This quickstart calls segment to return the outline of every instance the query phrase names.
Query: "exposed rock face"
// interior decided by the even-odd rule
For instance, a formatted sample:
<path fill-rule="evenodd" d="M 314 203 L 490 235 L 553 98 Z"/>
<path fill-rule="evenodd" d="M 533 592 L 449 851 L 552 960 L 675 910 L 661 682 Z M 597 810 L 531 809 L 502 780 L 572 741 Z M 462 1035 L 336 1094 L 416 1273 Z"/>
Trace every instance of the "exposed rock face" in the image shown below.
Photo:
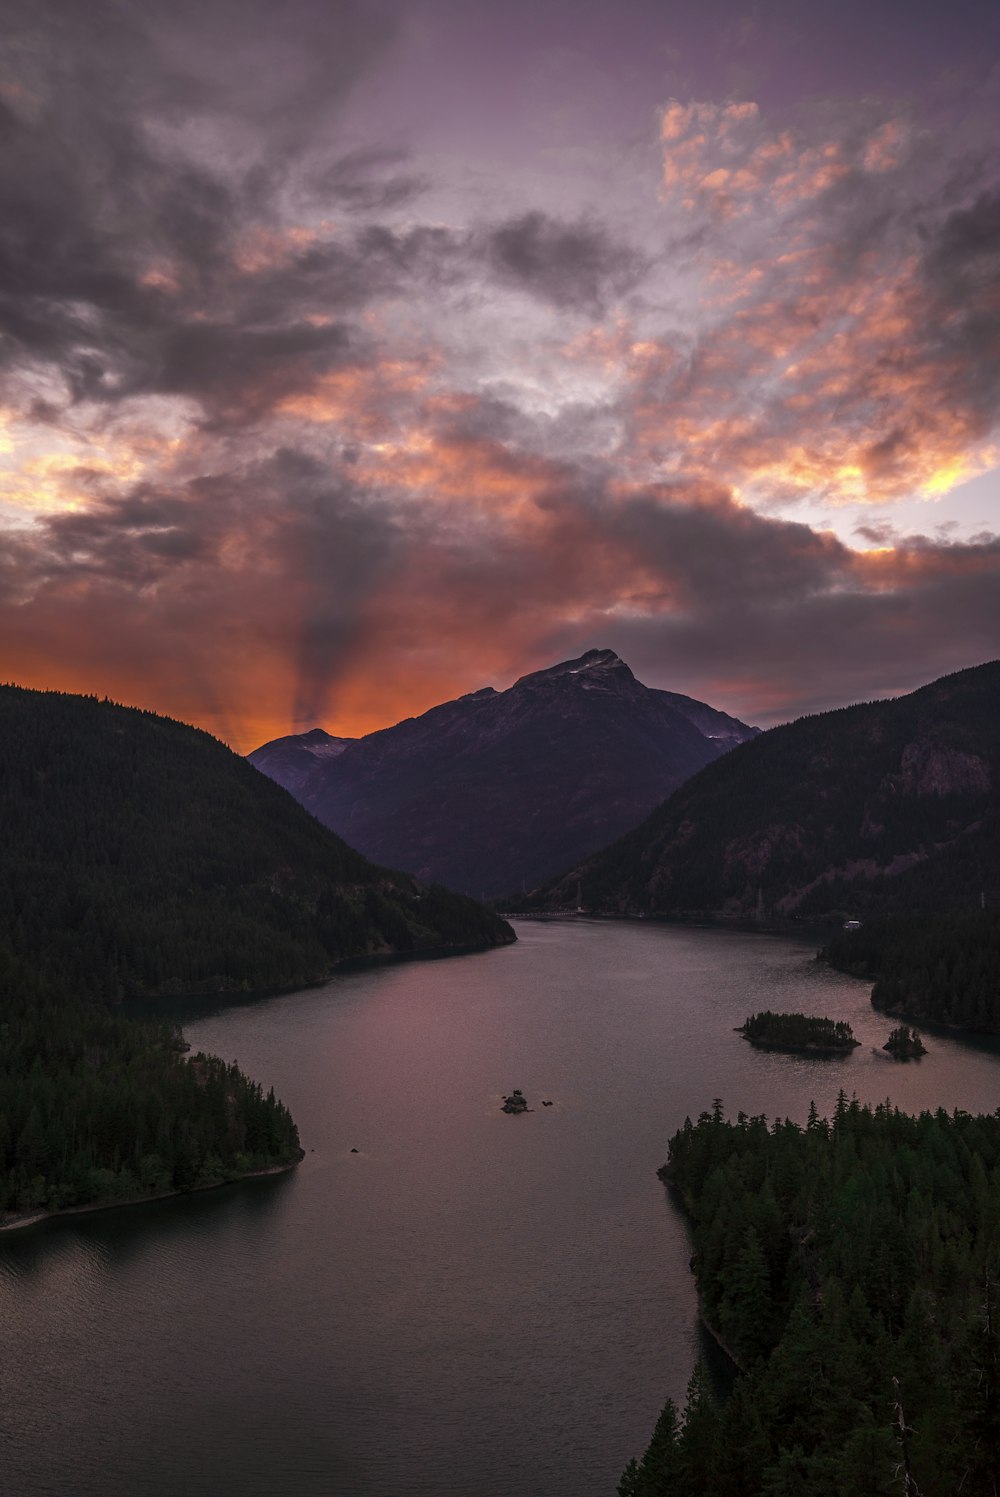
<path fill-rule="evenodd" d="M 368 857 L 462 892 L 491 897 L 534 885 L 633 826 L 680 783 L 757 730 L 692 698 L 645 687 L 612 650 L 593 650 L 578 658 L 526 676 L 502 693 L 487 687 L 356 741 L 328 740 L 341 747 L 315 757 L 316 733 L 277 740 L 250 754 L 251 762 L 287 787 L 313 814 Z"/>
<path fill-rule="evenodd" d="M 588 907 L 620 912 L 715 913 L 738 918 L 812 918 L 846 910 L 853 913 L 886 909 L 930 909 L 979 903 L 981 891 L 1000 901 L 1000 662 L 992 662 L 942 679 L 910 695 L 809 717 L 765 733 L 694 776 L 633 832 L 537 892 L 525 908 Z"/>
<path fill-rule="evenodd" d="M 898 785 L 904 794 L 942 796 L 955 795 L 985 795 L 990 791 L 992 782 L 989 764 L 980 756 L 928 742 L 909 743 L 903 751 Z"/>

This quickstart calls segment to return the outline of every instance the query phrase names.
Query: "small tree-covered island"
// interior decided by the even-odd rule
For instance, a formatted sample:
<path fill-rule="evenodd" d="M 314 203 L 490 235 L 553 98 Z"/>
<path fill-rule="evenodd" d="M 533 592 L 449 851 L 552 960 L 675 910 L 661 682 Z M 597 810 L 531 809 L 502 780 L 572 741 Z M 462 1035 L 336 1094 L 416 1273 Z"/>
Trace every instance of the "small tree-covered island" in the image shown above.
<path fill-rule="evenodd" d="M 473 901 L 368 862 L 310 816 L 284 791 L 210 735 L 156 715 L 89 698 L 0 687 L 0 1182 L 0 1226 L 17 1226 L 40 1215 L 186 1191 L 292 1166 L 302 1155 L 294 1120 L 276 1096 L 216 1057 L 188 1055 L 175 1023 L 138 1020 L 129 1010 L 136 998 L 274 991 L 323 981 L 346 959 L 471 950 L 513 941 L 511 927 Z"/>
<path fill-rule="evenodd" d="M 825 1055 L 849 1054 L 860 1042 L 855 1038 L 849 1024 L 824 1017 L 805 1015 L 799 1012 L 785 1013 L 764 1011 L 750 1015 L 738 1030 L 752 1044 L 760 1048 Z"/>
<path fill-rule="evenodd" d="M 918 1058 L 926 1054 L 926 1047 L 923 1043 L 920 1033 L 909 1025 L 903 1024 L 893 1029 L 882 1048 L 896 1059 L 903 1060 Z"/>
<path fill-rule="evenodd" d="M 888 1105 L 862 1106 L 841 1093 L 830 1121 L 811 1108 L 807 1124 L 742 1115 L 727 1122 L 720 1102 L 675 1134 L 661 1175 L 689 1213 L 703 1319 L 739 1369 L 730 1396 L 719 1402 L 701 1365 L 693 1375 L 683 1413 L 668 1401 L 642 1459 L 630 1461 L 618 1487 L 619 1497 L 921 1497 L 992 1497 L 1000 1488 L 1000 1114 L 974 1117 L 960 1111 L 906 1115 Z"/>

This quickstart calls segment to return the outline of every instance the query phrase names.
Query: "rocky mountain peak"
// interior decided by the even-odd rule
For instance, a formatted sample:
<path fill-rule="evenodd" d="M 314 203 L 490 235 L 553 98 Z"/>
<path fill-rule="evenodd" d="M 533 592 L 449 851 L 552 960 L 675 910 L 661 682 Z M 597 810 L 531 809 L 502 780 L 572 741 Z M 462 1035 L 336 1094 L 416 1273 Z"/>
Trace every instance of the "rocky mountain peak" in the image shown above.
<path fill-rule="evenodd" d="M 636 824 L 677 785 L 755 731 L 702 702 L 642 685 L 614 650 L 597 648 L 526 676 L 504 691 L 482 688 L 353 742 L 335 758 L 288 738 L 254 752 L 253 763 L 291 790 L 316 817 L 377 861 L 461 891 L 499 895 L 534 884 Z"/>
<path fill-rule="evenodd" d="M 549 684 L 562 677 L 583 676 L 589 679 L 614 676 L 634 682 L 635 678 L 630 669 L 613 650 L 594 648 L 580 656 L 523 676 L 516 681 L 511 689 L 515 690 L 527 685 L 535 686 Z"/>

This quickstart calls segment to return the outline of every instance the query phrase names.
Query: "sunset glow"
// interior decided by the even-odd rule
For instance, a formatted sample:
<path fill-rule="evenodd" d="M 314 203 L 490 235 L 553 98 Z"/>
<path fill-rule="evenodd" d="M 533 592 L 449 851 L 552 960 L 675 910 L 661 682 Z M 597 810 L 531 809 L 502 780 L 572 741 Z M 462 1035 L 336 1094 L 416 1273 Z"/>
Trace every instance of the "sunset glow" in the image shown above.
<path fill-rule="evenodd" d="M 647 0 L 625 0 L 608 47 L 607 6 L 512 6 L 502 53 L 470 22 L 455 32 L 451 0 L 383 7 L 311 3 L 116 8 L 95 25 L 82 8 L 51 0 L 7 35 L 0 70 L 5 219 L 0 235 L 0 674 L 23 684 L 108 694 L 202 724 L 241 748 L 314 723 L 351 736 L 593 646 L 616 648 L 641 677 L 761 722 L 912 685 L 999 653 L 1000 139 L 983 12 L 915 22 L 895 61 L 865 46 L 866 9 L 806 19 L 778 0 L 744 30 L 668 20 Z M 951 504 L 970 479 L 988 483 L 981 514 Z M 581 86 L 585 60 L 607 83 L 593 98 Z M 548 80 L 545 94 L 525 92 L 523 72 Z M 440 76 L 421 70 L 440 39 Z"/>

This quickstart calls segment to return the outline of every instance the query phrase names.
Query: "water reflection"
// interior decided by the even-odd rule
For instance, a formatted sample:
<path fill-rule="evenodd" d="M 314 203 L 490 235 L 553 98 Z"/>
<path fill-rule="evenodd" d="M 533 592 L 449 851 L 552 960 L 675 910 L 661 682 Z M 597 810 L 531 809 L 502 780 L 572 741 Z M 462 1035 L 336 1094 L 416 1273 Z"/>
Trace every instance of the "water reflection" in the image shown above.
<path fill-rule="evenodd" d="M 814 964 L 810 946 L 751 935 L 579 922 L 520 925 L 520 944 L 496 954 L 346 973 L 324 988 L 185 1015 L 190 1042 L 239 1062 L 290 1104 L 309 1152 L 296 1173 L 160 1204 L 72 1220 L 0 1242 L 5 1480 L 22 1497 L 69 1490 L 82 1497 L 163 1497 L 234 1490 L 266 1497 L 475 1497 L 501 1484 L 510 1497 L 582 1497 L 613 1492 L 621 1467 L 646 1441 L 664 1396 L 682 1398 L 700 1340 L 685 1223 L 655 1178 L 671 1132 L 722 1096 L 729 1111 L 805 1118 L 811 1098 L 828 1113 L 841 1087 L 863 1099 L 993 1110 L 1000 1099 L 996 1047 L 934 1034 L 921 1064 L 896 1065 L 878 1051 L 892 1023 L 870 1009 L 867 986 Z M 850 1021 L 863 1045 L 840 1065 L 754 1049 L 734 1030 L 754 1008 L 797 1008 Z M 500 1095 L 522 1086 L 535 1110 L 521 1118 L 502 1115 Z"/>

